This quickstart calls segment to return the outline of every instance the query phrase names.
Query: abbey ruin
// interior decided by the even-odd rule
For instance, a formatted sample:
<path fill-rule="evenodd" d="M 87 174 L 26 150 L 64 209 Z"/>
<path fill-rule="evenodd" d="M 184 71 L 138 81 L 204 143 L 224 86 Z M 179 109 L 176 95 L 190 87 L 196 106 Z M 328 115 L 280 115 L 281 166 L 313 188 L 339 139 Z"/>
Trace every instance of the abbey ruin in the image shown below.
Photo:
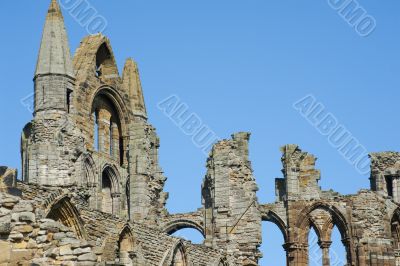
<path fill-rule="evenodd" d="M 258 188 L 253 175 L 248 148 L 250 133 L 234 133 L 231 139 L 220 141 L 213 146 L 207 161 L 207 172 L 201 187 L 202 206 L 190 213 L 169 214 L 165 207 L 168 195 L 163 189 L 166 181 L 158 161 L 159 139 L 154 128 L 149 124 L 137 64 L 131 59 L 127 60 L 121 77 L 118 71 L 110 42 L 106 37 L 100 34 L 85 37 L 72 58 L 61 10 L 57 0 L 52 0 L 45 23 L 34 79 L 34 118 L 23 128 L 21 140 L 22 181 L 17 180 L 16 170 L 0 166 L 0 265 L 120 265 L 197 266 L 258 265 L 261 255 L 261 222 L 266 221 L 276 223 L 284 236 L 287 266 L 305 266 L 309 265 L 308 236 L 311 227 L 316 231 L 323 256 L 323 266 L 330 265 L 329 251 L 332 231 L 335 226 L 339 229 L 346 252 L 348 266 L 400 266 L 400 152 L 371 153 L 371 190 L 362 190 L 356 195 L 344 195 L 330 191 L 322 191 L 319 186 L 320 171 L 316 169 L 316 158 L 295 145 L 287 145 L 282 148 L 283 177 L 276 179 L 276 202 L 267 204 L 259 202 L 256 195 Z M 183 228 L 197 229 L 204 237 L 204 244 L 198 245 L 170 235 Z"/>

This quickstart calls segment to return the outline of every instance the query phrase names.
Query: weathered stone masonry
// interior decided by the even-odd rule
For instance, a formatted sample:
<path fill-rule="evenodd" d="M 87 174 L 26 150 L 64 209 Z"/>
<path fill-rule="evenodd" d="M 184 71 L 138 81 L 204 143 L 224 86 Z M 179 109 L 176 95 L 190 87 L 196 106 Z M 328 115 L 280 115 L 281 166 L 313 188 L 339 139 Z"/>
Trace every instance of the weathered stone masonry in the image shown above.
<path fill-rule="evenodd" d="M 159 139 L 154 128 L 147 122 L 147 113 L 137 64 L 131 59 L 127 59 L 121 76 L 118 70 L 109 39 L 100 34 L 84 37 L 72 59 L 62 14 L 57 1 L 52 0 L 46 19 L 34 80 L 35 105 L 33 119 L 23 129 L 21 140 L 22 182 L 18 181 L 16 170 L 0 166 L 0 265 L 193 265 L 198 266 L 257 265 L 262 255 L 258 248 L 262 242 L 261 222 L 265 221 L 276 223 L 283 235 L 288 266 L 305 266 L 309 264 L 308 235 L 311 227 L 317 232 L 319 246 L 322 250 L 324 266 L 331 265 L 329 254 L 332 230 L 335 226 L 339 229 L 346 252 L 348 266 L 400 266 L 400 154 L 395 152 L 371 153 L 371 190 L 361 190 L 358 194 L 344 196 L 332 191 L 322 191 L 319 186 L 320 171 L 316 169 L 316 157 L 302 150 L 296 145 L 287 145 L 282 148 L 283 177 L 275 179 L 276 202 L 267 204 L 260 203 L 257 198 L 258 189 L 249 158 L 249 146 L 250 134 L 244 132 L 233 134 L 231 139 L 222 140 L 213 146 L 206 164 L 207 170 L 201 189 L 202 206 L 193 212 L 170 215 L 164 206 L 169 194 L 163 191 L 166 180 L 158 161 Z M 169 235 L 183 228 L 191 228 L 199 231 L 205 239 L 201 246 Z"/>

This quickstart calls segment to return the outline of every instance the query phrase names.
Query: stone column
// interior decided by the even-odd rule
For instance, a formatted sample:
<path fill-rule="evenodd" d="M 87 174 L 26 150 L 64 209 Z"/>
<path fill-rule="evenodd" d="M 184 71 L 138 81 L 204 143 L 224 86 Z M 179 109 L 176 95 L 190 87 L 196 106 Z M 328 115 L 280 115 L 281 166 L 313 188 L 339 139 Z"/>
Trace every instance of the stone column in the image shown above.
<path fill-rule="evenodd" d="M 110 131 L 112 138 L 111 136 L 112 143 L 110 143 L 112 151 L 112 155 L 111 153 L 112 158 L 118 161 L 119 163 L 119 133 L 118 126 L 116 123 L 112 123 L 111 126 L 111 133 Z"/>
<path fill-rule="evenodd" d="M 121 136 L 122 142 L 122 146 L 121 144 L 120 149 L 122 149 L 121 154 L 122 152 L 122 165 L 123 167 L 127 167 L 128 165 L 128 150 L 130 141 L 130 137 L 128 136 L 123 136 L 122 138 Z"/>
<path fill-rule="evenodd" d="M 287 265 L 290 266 L 308 266 L 308 244 L 304 243 L 303 244 L 297 243 L 287 243 L 283 246 L 287 254 Z"/>
<path fill-rule="evenodd" d="M 354 265 L 353 262 L 356 256 L 356 255 L 351 247 L 351 239 L 349 238 L 345 238 L 347 239 L 342 239 L 342 242 L 346 250 L 346 262 L 347 262 L 346 266 Z M 358 246 L 357 244 L 357 248 L 358 250 Z M 361 262 L 360 265 L 362 265 Z M 353 257 L 353 261 L 352 259 Z"/>
<path fill-rule="evenodd" d="M 98 136 L 99 140 L 99 151 L 108 154 L 110 154 L 110 121 L 111 115 L 105 110 L 100 110 L 99 113 L 98 122 L 99 132 Z"/>
<path fill-rule="evenodd" d="M 318 243 L 322 251 L 322 265 L 325 266 L 330 266 L 330 260 L 329 249 L 332 243 L 331 241 L 321 241 Z"/>

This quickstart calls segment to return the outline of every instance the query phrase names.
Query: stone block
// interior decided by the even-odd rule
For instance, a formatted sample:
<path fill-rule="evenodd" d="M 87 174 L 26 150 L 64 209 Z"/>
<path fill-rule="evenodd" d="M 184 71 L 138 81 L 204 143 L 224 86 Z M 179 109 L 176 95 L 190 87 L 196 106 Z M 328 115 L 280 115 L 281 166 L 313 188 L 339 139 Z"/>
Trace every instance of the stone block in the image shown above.
<path fill-rule="evenodd" d="M 71 250 L 71 245 L 63 245 L 65 246 L 60 246 L 59 251 L 60 251 L 60 255 L 63 256 L 68 255 L 72 255 L 73 253 L 72 248 Z"/>
<path fill-rule="evenodd" d="M 85 254 L 78 256 L 78 261 L 90 261 L 94 262 L 97 261 L 97 256 L 95 254 L 91 253 L 86 253 L 88 254 Z"/>
<path fill-rule="evenodd" d="M 11 244 L 5 241 L 0 240 L 0 264 L 6 264 L 10 262 L 11 248 Z"/>

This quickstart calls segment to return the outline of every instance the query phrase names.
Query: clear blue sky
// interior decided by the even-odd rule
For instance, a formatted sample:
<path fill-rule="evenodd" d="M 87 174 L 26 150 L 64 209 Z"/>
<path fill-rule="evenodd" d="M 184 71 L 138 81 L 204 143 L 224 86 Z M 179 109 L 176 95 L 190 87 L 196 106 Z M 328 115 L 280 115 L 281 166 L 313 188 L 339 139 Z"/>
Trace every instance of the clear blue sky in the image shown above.
<path fill-rule="evenodd" d="M 125 58 L 132 56 L 139 64 L 150 121 L 156 128 L 161 139 L 160 160 L 168 180 L 165 190 L 171 193 L 167 208 L 171 213 L 191 211 L 201 206 L 200 188 L 205 171 L 206 156 L 157 108 L 157 102 L 175 93 L 220 136 L 227 139 L 232 132 L 247 131 L 252 133 L 250 151 L 255 175 L 260 188 L 258 196 L 261 203 L 274 202 L 274 177 L 281 177 L 280 146 L 290 143 L 297 143 L 305 150 L 318 156 L 317 168 L 322 170 L 322 189 L 333 189 L 344 194 L 355 193 L 360 189 L 369 187 L 368 176 L 362 176 L 303 118 L 291 107 L 295 101 L 311 93 L 370 151 L 400 150 L 399 133 L 400 41 L 399 16 L 400 2 L 395 0 L 381 1 L 362 0 L 358 1 L 377 22 L 376 30 L 367 38 L 361 37 L 324 1 L 269 1 L 261 0 L 249 1 L 205 0 L 196 2 L 179 0 L 165 1 L 108 1 L 90 0 L 90 2 L 109 23 L 105 33 L 109 36 L 121 71 Z M 1 1 L 0 6 L 0 30 L 2 59 L 0 63 L 1 111 L 0 164 L 15 167 L 20 166 L 19 141 L 21 129 L 31 119 L 31 115 L 19 101 L 34 90 L 32 81 L 45 15 L 50 0 L 33 1 Z M 266 256 L 261 265 L 276 266 L 284 265 L 283 239 L 274 225 L 265 224 L 263 235 L 265 243 L 262 248 Z M 68 13 L 64 11 L 72 52 L 76 49 L 80 41 L 87 33 Z M 189 232 L 187 236 L 197 238 Z"/>

